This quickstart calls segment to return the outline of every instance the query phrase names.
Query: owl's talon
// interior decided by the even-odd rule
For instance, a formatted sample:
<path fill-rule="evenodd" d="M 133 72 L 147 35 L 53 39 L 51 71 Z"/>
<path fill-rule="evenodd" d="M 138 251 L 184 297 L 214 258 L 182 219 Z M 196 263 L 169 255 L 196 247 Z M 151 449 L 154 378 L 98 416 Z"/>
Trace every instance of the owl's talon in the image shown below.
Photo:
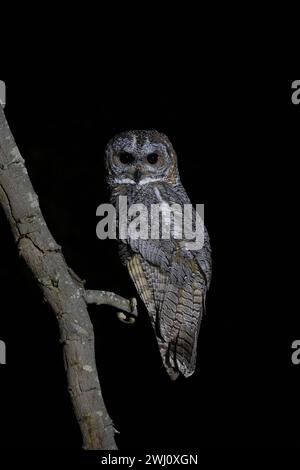
<path fill-rule="evenodd" d="M 130 315 L 134 317 L 137 317 L 138 313 L 137 308 L 137 302 L 136 298 L 130 298 L 132 299 L 128 299 L 130 300 L 131 308 L 131 313 Z"/>
<path fill-rule="evenodd" d="M 129 324 L 134 324 L 136 319 L 135 318 L 135 317 L 130 314 L 122 312 L 118 312 L 117 315 L 118 319 L 124 323 Z"/>

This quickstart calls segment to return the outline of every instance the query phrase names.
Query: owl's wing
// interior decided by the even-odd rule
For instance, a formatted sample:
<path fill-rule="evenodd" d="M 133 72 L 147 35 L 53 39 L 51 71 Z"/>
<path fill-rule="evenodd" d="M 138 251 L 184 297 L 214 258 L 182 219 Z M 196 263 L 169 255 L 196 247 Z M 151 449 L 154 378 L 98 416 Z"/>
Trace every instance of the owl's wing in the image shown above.
<path fill-rule="evenodd" d="M 201 320 L 204 312 L 206 292 L 210 283 L 211 267 L 210 245 L 208 235 L 205 228 L 203 248 L 198 251 L 189 251 L 184 249 L 184 243 L 180 240 L 172 238 L 168 240 L 138 239 L 128 238 L 123 245 L 127 253 L 126 264 L 138 292 L 146 306 L 155 330 L 160 351 L 164 365 L 171 378 L 176 378 L 180 372 L 185 376 L 189 376 L 194 372 L 196 363 L 197 343 Z M 178 202 L 182 205 L 190 202 L 183 188 L 176 192 L 168 185 L 159 185 L 160 199 L 169 202 Z"/>
<path fill-rule="evenodd" d="M 134 245 L 135 251 L 133 251 L 126 243 L 120 243 L 119 247 L 121 260 L 128 269 L 130 275 L 140 296 L 149 312 L 153 326 L 156 328 L 157 313 L 159 312 L 163 304 L 165 293 L 165 288 L 169 281 L 169 278 L 167 274 L 167 257 L 163 259 L 158 246 L 157 255 L 154 254 L 156 250 L 152 247 L 147 250 L 151 256 L 151 261 L 145 260 L 145 248 L 143 242 L 143 247 L 140 251 L 135 243 Z M 160 264 L 158 266 L 158 259 L 160 260 Z"/>
<path fill-rule="evenodd" d="M 169 277 L 170 281 L 166 287 L 166 292 L 163 304 L 159 313 L 159 322 L 162 338 L 169 343 L 168 358 L 170 365 L 174 368 L 178 368 L 183 375 L 187 377 L 193 374 L 196 366 L 197 349 L 198 337 L 202 318 L 205 311 L 205 305 L 206 293 L 209 287 L 211 279 L 211 251 L 208 233 L 204 226 L 204 232 L 203 247 L 199 250 L 186 252 L 182 247 L 182 243 L 177 241 L 177 249 L 173 252 L 170 267 Z M 193 208 L 193 218 L 196 212 Z"/>
<path fill-rule="evenodd" d="M 171 379 L 175 380 L 179 374 L 178 369 L 171 366 L 168 359 L 169 342 L 164 340 L 161 336 L 159 329 L 158 314 L 163 305 L 166 287 L 169 281 L 167 274 L 163 272 L 157 267 L 151 264 L 147 261 L 139 254 L 134 254 L 127 260 L 127 268 L 137 290 L 147 309 L 151 320 L 152 325 L 156 333 L 156 336 L 160 352 L 164 365 Z"/>
<path fill-rule="evenodd" d="M 167 360 L 170 366 L 175 369 L 180 371 L 185 377 L 189 376 L 194 372 L 196 364 L 197 347 L 197 343 L 201 320 L 203 315 L 206 290 L 206 284 L 199 272 L 199 268 L 195 259 L 189 260 L 182 260 L 179 266 L 182 272 L 182 265 L 186 264 L 185 269 L 190 274 L 185 274 L 184 281 L 181 280 L 181 275 L 173 271 L 178 271 L 178 265 L 176 260 L 172 265 L 168 284 L 167 284 L 163 303 L 158 314 L 158 322 L 162 339 L 168 344 L 168 351 Z"/>
<path fill-rule="evenodd" d="M 156 332 L 158 344 L 165 368 L 173 380 L 178 377 L 179 371 L 185 376 L 189 376 L 194 372 L 196 363 L 197 343 L 201 319 L 204 311 L 204 304 L 207 282 L 194 255 L 184 255 L 177 240 L 170 240 L 166 243 L 162 240 L 129 240 L 132 255 L 128 257 L 126 263 L 131 277 L 139 294 L 147 308 L 154 328 Z"/>

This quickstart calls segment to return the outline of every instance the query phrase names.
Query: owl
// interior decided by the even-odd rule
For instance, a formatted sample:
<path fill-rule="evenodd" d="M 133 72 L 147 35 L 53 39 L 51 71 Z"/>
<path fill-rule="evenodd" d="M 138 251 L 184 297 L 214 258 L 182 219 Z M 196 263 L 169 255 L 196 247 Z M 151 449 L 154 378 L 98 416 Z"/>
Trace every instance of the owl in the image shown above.
<path fill-rule="evenodd" d="M 126 266 L 140 297 L 146 306 L 156 336 L 164 367 L 172 380 L 176 379 L 180 374 L 187 377 L 193 374 L 196 365 L 197 345 L 199 330 L 205 307 L 205 300 L 211 277 L 211 251 L 208 234 L 204 227 L 204 241 L 200 250 L 187 250 L 183 234 L 181 239 L 172 235 L 167 239 L 161 237 L 144 239 L 128 236 L 118 240 L 122 264 Z M 182 207 L 191 202 L 180 180 L 177 163 L 177 156 L 173 147 L 167 136 L 155 130 L 136 130 L 118 134 L 108 142 L 105 152 L 105 159 L 108 183 L 111 193 L 111 202 L 118 212 L 118 198 L 126 195 L 128 207 L 132 204 L 142 204 L 150 210 L 151 205 L 169 206 L 175 203 Z M 161 213 L 162 225 L 166 223 L 170 224 L 170 217 L 166 221 L 163 209 Z"/>

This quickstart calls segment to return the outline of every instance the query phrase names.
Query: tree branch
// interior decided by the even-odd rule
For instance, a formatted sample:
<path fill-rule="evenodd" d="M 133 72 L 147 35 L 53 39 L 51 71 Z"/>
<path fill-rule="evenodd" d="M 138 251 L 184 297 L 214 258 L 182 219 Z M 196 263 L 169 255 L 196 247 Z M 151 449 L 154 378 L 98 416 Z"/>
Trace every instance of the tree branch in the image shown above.
<path fill-rule="evenodd" d="M 57 244 L 49 230 L 41 212 L 37 196 L 32 186 L 22 157 L 17 147 L 8 125 L 1 104 L 0 107 L 0 201 L 10 225 L 19 253 L 32 272 L 58 321 L 70 394 L 75 413 L 82 433 L 83 445 L 84 449 L 116 449 L 113 424 L 104 404 L 96 367 L 93 328 L 87 309 L 87 304 L 91 303 L 112 305 L 136 317 L 136 305 L 134 301 L 124 299 L 116 294 L 99 291 L 85 291 L 82 282 L 67 265 L 61 251 L 61 247 Z"/>
<path fill-rule="evenodd" d="M 117 308 L 122 311 L 117 313 L 120 320 L 126 323 L 134 323 L 135 320 L 138 314 L 137 309 L 137 303 L 136 298 L 126 299 L 112 292 L 91 290 L 85 290 L 85 299 L 88 304 L 105 305 L 109 305 Z M 128 315 L 124 314 L 125 311 Z"/>

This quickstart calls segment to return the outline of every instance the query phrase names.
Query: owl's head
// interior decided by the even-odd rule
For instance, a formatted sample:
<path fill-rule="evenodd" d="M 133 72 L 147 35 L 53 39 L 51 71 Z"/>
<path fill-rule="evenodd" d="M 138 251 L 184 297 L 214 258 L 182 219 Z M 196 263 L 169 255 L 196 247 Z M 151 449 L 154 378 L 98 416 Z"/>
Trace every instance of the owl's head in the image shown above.
<path fill-rule="evenodd" d="M 110 186 L 122 184 L 130 184 L 141 185 L 156 182 L 166 182 L 174 185 L 179 180 L 177 164 L 177 157 L 172 145 L 167 136 L 155 130 L 135 130 L 121 133 L 117 135 L 108 142 L 105 153 L 106 161 L 106 166 L 108 173 L 108 181 Z"/>

